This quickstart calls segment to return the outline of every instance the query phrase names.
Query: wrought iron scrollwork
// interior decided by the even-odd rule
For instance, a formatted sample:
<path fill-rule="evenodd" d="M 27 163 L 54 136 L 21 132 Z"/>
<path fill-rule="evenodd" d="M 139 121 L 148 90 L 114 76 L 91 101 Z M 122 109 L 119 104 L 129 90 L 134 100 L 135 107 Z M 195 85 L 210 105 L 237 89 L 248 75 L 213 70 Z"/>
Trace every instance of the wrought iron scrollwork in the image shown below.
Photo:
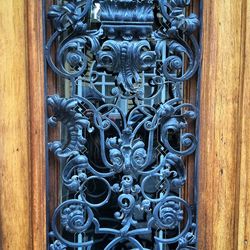
<path fill-rule="evenodd" d="M 103 250 L 116 249 L 119 244 L 126 243 L 127 249 L 149 250 L 144 237 L 153 236 L 150 249 L 190 249 L 196 249 L 196 225 L 192 207 L 179 196 L 179 190 L 185 183 L 187 178 L 183 158 L 195 152 L 197 141 L 196 136 L 188 132 L 188 124 L 197 117 L 197 108 L 191 104 L 184 103 L 180 86 L 198 71 L 200 51 L 196 38 L 193 34 L 199 26 L 199 20 L 195 14 L 186 15 L 185 10 L 191 0 L 104 0 L 100 1 L 90 0 L 70 1 L 64 4 L 51 6 L 48 15 L 52 22 L 54 30 L 45 48 L 45 54 L 48 64 L 54 73 L 70 82 L 71 92 L 69 97 L 54 95 L 48 97 L 48 105 L 50 116 L 47 123 L 51 126 L 55 126 L 59 123 L 66 132 L 66 138 L 49 142 L 49 148 L 60 161 L 62 165 L 62 183 L 69 193 L 69 198 L 63 201 L 56 209 L 52 219 L 50 237 L 53 241 L 50 245 L 50 250 L 84 247 L 91 249 L 99 235 L 110 235 L 108 245 L 103 246 Z M 115 200 L 115 206 L 111 220 L 115 220 L 116 226 L 103 226 L 100 217 L 101 210 Z M 104 75 L 110 77 L 114 84 L 104 93 L 98 86 L 98 80 Z M 78 94 L 79 85 L 78 81 L 84 82 L 88 89 L 88 94 Z M 158 98 L 167 87 L 170 93 L 163 101 Z M 91 16 L 96 6 L 100 6 L 95 22 Z M 99 191 L 93 195 L 90 190 L 94 186 Z M 97 138 L 96 146 L 91 146 L 93 138 Z M 145 74 L 149 75 L 146 82 L 142 79 Z M 56 55 L 51 51 L 56 44 Z M 95 154 L 90 151 L 98 148 Z M 101 164 L 96 163 L 97 159 Z"/>

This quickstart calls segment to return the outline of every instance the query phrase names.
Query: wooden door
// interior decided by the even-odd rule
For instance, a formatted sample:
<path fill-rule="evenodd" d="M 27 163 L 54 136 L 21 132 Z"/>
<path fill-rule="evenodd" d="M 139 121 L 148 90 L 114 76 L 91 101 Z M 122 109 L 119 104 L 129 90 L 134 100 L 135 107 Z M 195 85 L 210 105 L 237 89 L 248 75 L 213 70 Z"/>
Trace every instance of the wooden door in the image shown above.
<path fill-rule="evenodd" d="M 202 64 L 200 110 L 199 183 L 199 244 L 198 249 L 206 250 L 237 249 L 250 249 L 250 235 L 249 218 L 250 208 L 249 193 L 250 189 L 248 160 L 250 135 L 249 128 L 250 89 L 249 85 L 250 21 L 250 2 L 246 0 L 225 0 L 221 1 L 204 1 L 203 6 Z M 0 199 L 0 249 L 46 249 L 46 187 L 44 106 L 45 91 L 44 86 L 43 49 L 42 6 L 41 1 L 1 1 L 0 13 L 1 25 L 1 36 L 0 41 L 1 47 L 1 107 L 0 126 L 1 130 L 0 181 L 1 192 Z"/>

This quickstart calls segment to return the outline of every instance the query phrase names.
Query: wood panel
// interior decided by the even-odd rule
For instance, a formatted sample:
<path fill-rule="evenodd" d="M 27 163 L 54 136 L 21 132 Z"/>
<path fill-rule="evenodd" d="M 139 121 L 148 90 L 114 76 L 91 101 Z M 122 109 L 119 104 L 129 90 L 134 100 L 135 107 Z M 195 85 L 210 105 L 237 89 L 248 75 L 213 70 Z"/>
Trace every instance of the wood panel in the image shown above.
<path fill-rule="evenodd" d="M 219 1 L 203 1 L 203 63 L 201 87 L 200 138 L 200 171 L 199 184 L 200 188 L 199 205 L 199 249 L 205 250 L 244 249 L 250 249 L 249 234 L 249 201 L 247 197 L 249 193 L 249 168 L 246 163 L 249 156 L 249 92 L 249 74 L 247 70 L 249 63 L 249 0 L 221 0 Z"/>
<path fill-rule="evenodd" d="M 197 189 L 196 191 L 197 187 L 195 184 L 194 179 L 196 175 L 196 169 L 195 162 L 196 154 L 198 154 L 198 149 L 195 154 L 192 154 L 186 157 L 184 157 L 184 163 L 186 167 L 187 175 L 187 179 L 186 183 L 183 188 L 184 192 L 183 191 L 183 196 L 186 201 L 194 207 L 196 206 L 197 194 L 196 195 Z M 194 106 L 198 107 L 198 89 L 199 73 L 197 72 L 194 77 L 193 77 L 187 81 L 185 81 L 183 88 L 184 92 L 183 94 L 184 98 L 184 102 L 193 104 Z M 199 20 L 201 20 L 201 16 L 200 9 L 201 4 L 200 1 L 191 1 L 190 6 L 188 9 L 187 15 L 194 13 L 198 16 Z M 194 134 L 196 134 L 196 122 L 191 122 L 190 120 L 188 128 L 186 132 Z M 201 26 L 195 33 L 196 38 L 199 43 L 200 38 L 200 34 Z M 186 68 L 188 65 L 188 59 L 186 63 Z"/>
<path fill-rule="evenodd" d="M 246 1 L 244 7 L 242 15 L 245 21 L 245 25 L 242 30 L 242 59 L 243 61 L 241 66 L 242 72 L 240 79 L 242 85 L 241 104 L 240 116 L 241 122 L 241 128 L 238 134 L 239 138 L 238 146 L 239 146 L 237 167 L 238 169 L 238 181 L 236 190 L 238 197 L 236 201 L 236 205 L 238 206 L 238 219 L 235 226 L 238 231 L 238 242 L 237 240 L 238 249 L 243 250 L 250 249 L 250 166 L 249 162 L 250 156 L 250 67 L 249 69 L 250 61 L 250 1 Z"/>
<path fill-rule="evenodd" d="M 0 50 L 1 54 L 0 61 L 0 90 L 1 94 L 0 103 L 0 143 L 1 147 L 0 154 L 0 188 L 1 192 L 0 197 L 0 248 L 4 250 L 11 249 L 30 249 L 32 238 L 32 221 L 30 220 L 31 208 L 31 188 L 30 169 L 29 138 L 29 89 L 27 71 L 27 41 L 26 33 L 27 29 L 26 22 L 26 1 L 22 0 L 0 0 L 0 28 L 1 32 L 0 41 Z"/>
<path fill-rule="evenodd" d="M 46 249 L 46 206 L 45 147 L 44 104 L 44 80 L 42 22 L 42 1 L 27 1 L 23 0 L 17 1 L 1 1 L 0 14 L 0 28 L 1 32 L 0 43 L 0 49 L 1 53 L 0 64 L 1 71 L 0 78 L 0 91 L 2 94 L 0 101 L 0 141 L 1 145 L 0 158 L 0 249 Z"/>
<path fill-rule="evenodd" d="M 28 39 L 27 42 L 29 50 L 28 51 L 28 66 L 29 88 L 30 121 L 30 154 L 32 189 L 32 194 L 31 201 L 32 209 L 31 213 L 32 217 L 32 249 L 37 250 L 42 250 L 46 249 L 46 168 L 45 145 L 45 89 L 44 78 L 43 37 L 42 6 L 42 1 L 27 1 L 27 8 L 28 12 L 27 19 L 27 23 L 28 31 L 27 35 Z"/>
<path fill-rule="evenodd" d="M 203 64 L 201 88 L 200 149 L 199 244 L 199 250 L 213 250 L 236 249 L 243 250 L 250 249 L 250 203 L 249 199 L 250 189 L 248 160 L 250 147 L 250 81 L 249 77 L 250 53 L 250 0 L 221 0 L 219 1 L 204 1 L 203 14 Z M 46 204 L 45 200 L 44 97 L 42 43 L 42 26 L 41 1 L 10 0 L 8 1 L 0 0 L 0 27 L 1 31 L 0 44 L 1 57 L 0 62 L 0 90 L 2 94 L 0 101 L 0 191 L 0 249 L 46 249 Z"/>

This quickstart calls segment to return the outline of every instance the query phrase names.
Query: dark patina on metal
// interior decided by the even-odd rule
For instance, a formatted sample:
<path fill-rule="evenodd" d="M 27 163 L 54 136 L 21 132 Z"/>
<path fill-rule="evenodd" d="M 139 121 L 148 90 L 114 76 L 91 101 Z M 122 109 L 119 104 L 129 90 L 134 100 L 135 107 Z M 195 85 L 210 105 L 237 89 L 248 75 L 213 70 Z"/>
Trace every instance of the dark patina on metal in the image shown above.
<path fill-rule="evenodd" d="M 49 39 L 45 49 L 45 55 L 49 66 L 56 74 L 70 82 L 71 92 L 68 98 L 58 95 L 48 96 L 48 105 L 51 115 L 48 120 L 49 126 L 55 126 L 59 123 L 67 132 L 67 139 L 49 142 L 49 148 L 62 163 L 62 183 L 69 193 L 71 198 L 64 200 L 56 209 L 52 219 L 50 236 L 51 240 L 50 250 L 84 247 L 89 250 L 94 246 L 96 237 L 108 235 L 110 240 L 102 249 L 119 249 L 119 244 L 127 242 L 126 249 L 196 249 L 196 220 L 190 205 L 179 196 L 179 191 L 186 181 L 186 173 L 183 158 L 195 152 L 197 141 L 195 135 L 186 131 L 189 123 L 197 118 L 197 109 L 191 104 L 183 102 L 181 85 L 196 73 L 199 65 L 199 46 L 193 33 L 200 24 L 195 14 L 185 15 L 185 8 L 190 4 L 190 0 L 107 0 L 103 1 L 86 0 L 51 6 L 48 15 L 54 25 L 54 32 Z M 117 204 L 109 221 L 115 221 L 116 226 L 102 225 L 101 218 L 109 204 Z M 112 79 L 113 87 L 104 93 L 98 87 L 97 81 L 104 75 Z M 88 194 L 91 184 L 101 187 L 103 193 L 95 197 Z M 93 156 L 91 145 L 92 138 L 97 138 L 99 151 Z M 79 94 L 79 80 L 89 87 L 87 93 Z M 158 98 L 167 87 L 171 92 L 163 101 Z M 96 19 L 91 18 L 91 14 L 95 6 L 100 6 Z M 54 43 L 57 47 L 55 59 L 51 52 Z M 151 248 L 145 242 L 148 236 L 150 240 Z M 102 166 L 95 165 L 98 158 Z M 145 92 L 146 84 L 151 93 Z"/>

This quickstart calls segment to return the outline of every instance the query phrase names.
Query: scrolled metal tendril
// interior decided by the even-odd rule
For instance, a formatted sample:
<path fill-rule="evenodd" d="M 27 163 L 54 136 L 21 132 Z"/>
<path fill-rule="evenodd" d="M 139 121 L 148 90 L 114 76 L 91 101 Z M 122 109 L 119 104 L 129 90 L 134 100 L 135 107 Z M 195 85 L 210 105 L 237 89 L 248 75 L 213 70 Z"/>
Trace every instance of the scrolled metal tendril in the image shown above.
<path fill-rule="evenodd" d="M 52 219 L 50 238 L 53 242 L 49 245 L 50 250 L 63 250 L 69 248 L 85 247 L 89 250 L 96 244 L 95 235 L 108 235 L 108 240 L 102 249 L 107 250 L 116 248 L 121 244 L 128 248 L 132 247 L 142 250 L 149 250 L 148 243 L 142 239 L 155 233 L 150 249 L 157 249 L 165 243 L 170 249 L 174 243 L 178 249 L 196 249 L 196 226 L 192 206 L 179 196 L 180 190 L 187 180 L 187 173 L 183 158 L 193 153 L 197 146 L 197 137 L 189 131 L 189 124 L 198 117 L 197 107 L 183 101 L 182 85 L 197 73 L 200 59 L 200 50 L 195 34 L 200 24 L 194 12 L 187 16 L 185 10 L 192 0 L 160 0 L 154 1 L 124 0 L 106 1 L 82 0 L 75 3 L 69 1 L 61 5 L 52 5 L 47 15 L 52 22 L 54 30 L 45 47 L 45 55 L 48 64 L 55 74 L 70 81 L 71 91 L 69 98 L 53 95 L 48 97 L 48 125 L 52 127 L 60 125 L 66 137 L 48 143 L 48 147 L 61 162 L 61 180 L 69 195 L 55 210 Z M 109 206 L 112 211 L 110 221 L 117 223 L 116 227 L 103 226 L 101 216 Z M 166 232 L 160 236 L 159 231 Z M 76 234 L 80 239 L 75 240 Z"/>

